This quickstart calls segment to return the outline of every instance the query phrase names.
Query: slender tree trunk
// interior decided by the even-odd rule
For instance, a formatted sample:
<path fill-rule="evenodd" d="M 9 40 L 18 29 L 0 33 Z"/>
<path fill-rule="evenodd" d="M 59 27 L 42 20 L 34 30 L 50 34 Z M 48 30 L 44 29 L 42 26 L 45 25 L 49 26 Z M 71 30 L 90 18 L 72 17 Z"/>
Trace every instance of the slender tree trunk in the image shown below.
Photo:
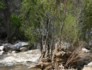
<path fill-rule="evenodd" d="M 10 40 L 11 32 L 11 28 L 10 30 L 11 26 L 10 21 L 10 17 L 11 15 L 9 6 L 8 1 L 9 0 L 4 0 L 5 5 L 6 7 L 4 11 L 4 19 L 5 23 L 6 27 L 5 25 L 7 36 L 6 40 L 9 42 Z"/>

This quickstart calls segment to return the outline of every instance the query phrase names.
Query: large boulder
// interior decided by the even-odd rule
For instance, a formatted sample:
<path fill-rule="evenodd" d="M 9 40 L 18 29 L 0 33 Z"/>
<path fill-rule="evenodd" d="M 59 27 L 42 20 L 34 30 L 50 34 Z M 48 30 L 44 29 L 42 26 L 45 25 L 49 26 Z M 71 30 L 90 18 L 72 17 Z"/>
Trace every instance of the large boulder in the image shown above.
<path fill-rule="evenodd" d="M 12 44 L 8 43 L 2 45 L 5 47 L 3 49 L 4 52 L 8 52 L 13 50 L 14 48 Z"/>
<path fill-rule="evenodd" d="M 25 47 L 29 45 L 29 43 L 27 42 L 18 42 L 13 45 L 14 46 L 18 48 Z"/>
<path fill-rule="evenodd" d="M 29 49 L 28 48 L 27 46 L 29 45 L 28 42 L 20 42 L 16 43 L 13 45 L 9 43 L 3 44 L 4 48 L 2 49 L 6 52 L 13 51 L 17 51 L 17 52 L 21 51 L 25 51 Z"/>
<path fill-rule="evenodd" d="M 19 42 L 17 44 L 16 42 L 13 46 L 17 49 L 14 50 L 26 51 L 28 50 L 29 43 L 27 42 Z"/>

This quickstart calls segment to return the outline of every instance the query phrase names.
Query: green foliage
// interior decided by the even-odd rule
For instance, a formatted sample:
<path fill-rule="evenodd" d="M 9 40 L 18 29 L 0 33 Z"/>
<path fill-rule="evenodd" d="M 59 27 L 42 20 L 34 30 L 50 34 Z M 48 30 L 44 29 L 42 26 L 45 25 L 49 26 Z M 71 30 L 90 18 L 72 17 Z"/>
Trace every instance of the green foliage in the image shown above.
<path fill-rule="evenodd" d="M 62 34 L 64 39 L 69 41 L 73 41 L 78 39 L 78 33 L 79 31 L 78 26 L 76 22 L 76 16 L 75 18 L 72 14 L 68 14 L 66 18 L 65 23 L 64 29 Z"/>
<path fill-rule="evenodd" d="M 42 14 L 44 13 L 43 6 L 40 1 L 41 0 L 37 1 L 39 0 L 23 0 L 22 4 L 21 13 L 22 25 L 22 29 L 24 32 L 26 36 L 31 42 L 32 43 L 38 42 L 37 41 L 39 37 L 39 32 L 37 32 L 37 28 L 38 30 L 40 26 L 40 22 L 42 21 L 44 15 Z M 26 28 L 26 29 L 25 30 L 25 28 Z"/>
<path fill-rule="evenodd" d="M 17 15 L 12 13 L 10 17 L 10 24 L 12 31 L 11 29 L 12 39 L 12 40 L 16 39 L 14 40 L 21 39 L 25 39 L 25 37 L 22 31 L 21 30 L 21 23 L 22 25 L 20 17 Z"/>
<path fill-rule="evenodd" d="M 76 21 L 77 21 L 77 16 L 75 16 L 75 11 L 73 10 L 77 10 L 73 7 L 75 7 L 72 0 L 68 1 L 67 0 L 67 5 L 63 5 L 65 4 L 59 0 L 58 1 L 56 0 L 49 0 L 51 1 L 45 0 L 23 0 L 22 5 L 21 12 L 22 24 L 23 22 L 22 26 L 22 30 L 25 32 L 26 38 L 27 36 L 29 40 L 30 39 L 31 42 L 37 42 L 41 35 L 39 31 L 36 30 L 42 29 L 45 30 L 43 29 L 48 29 L 48 27 L 46 27 L 47 18 L 48 20 L 49 18 L 49 22 L 48 23 L 50 27 L 49 30 L 49 34 L 53 35 L 56 38 L 60 38 L 61 36 L 65 39 L 71 41 L 77 40 L 79 36 L 79 30 L 78 25 Z M 64 22 L 64 24 L 62 32 L 61 33 L 61 28 L 63 24 Z M 77 13 L 79 13 L 78 11 Z"/>
<path fill-rule="evenodd" d="M 85 6 L 83 10 L 83 12 L 81 16 L 81 20 L 80 18 L 82 28 L 81 29 L 82 32 L 81 37 L 82 38 L 87 41 L 89 38 L 90 40 L 90 36 L 89 36 L 86 38 L 87 33 L 89 35 L 90 32 L 92 27 L 92 0 L 88 0 L 86 1 L 85 2 Z"/>
<path fill-rule="evenodd" d="M 48 35 L 53 36 L 54 40 L 62 38 L 63 39 L 69 41 L 76 41 L 80 38 L 80 34 L 81 34 L 81 38 L 86 39 L 86 33 L 91 31 L 92 25 L 92 0 L 22 0 L 22 5 L 20 9 L 20 14 L 19 16 L 15 14 L 11 13 L 10 22 L 11 23 L 10 27 L 12 27 L 15 31 L 16 33 L 16 28 L 18 31 L 21 27 L 21 29 L 24 33 L 26 37 L 30 40 L 31 43 L 39 42 L 39 39 L 40 41 L 42 35 L 44 34 L 46 35 L 45 29 L 46 30 Z M 3 0 L 0 0 L 0 11 L 4 11 L 5 7 L 5 4 Z M 2 23 L 2 16 L 0 19 L 0 23 Z M 84 9 L 83 10 L 83 11 L 80 10 Z M 50 39 L 51 41 L 51 36 Z M 79 22 L 80 20 L 80 24 Z"/>
<path fill-rule="evenodd" d="M 69 0 L 67 3 L 66 8 L 66 16 L 64 22 L 63 20 L 64 24 L 64 27 L 62 33 L 62 37 L 65 41 L 74 42 L 78 41 L 80 36 L 80 30 L 78 22 L 79 20 L 78 18 L 80 15 L 81 10 L 80 12 L 81 8 L 82 7 L 77 6 L 79 5 L 74 3 L 78 3 L 76 1 L 74 2 L 73 0 Z"/>
<path fill-rule="evenodd" d="M 5 9 L 5 5 L 3 1 L 4 0 L 1 0 L 0 3 L 0 10 L 1 10 Z"/>
<path fill-rule="evenodd" d="M 92 27 L 92 0 L 91 2 L 89 1 L 85 7 L 84 12 L 84 28 L 90 30 Z"/>
<path fill-rule="evenodd" d="M 14 15 L 12 15 L 11 18 L 11 22 L 13 26 L 19 28 L 21 25 L 21 21 L 19 17 L 20 16 Z"/>

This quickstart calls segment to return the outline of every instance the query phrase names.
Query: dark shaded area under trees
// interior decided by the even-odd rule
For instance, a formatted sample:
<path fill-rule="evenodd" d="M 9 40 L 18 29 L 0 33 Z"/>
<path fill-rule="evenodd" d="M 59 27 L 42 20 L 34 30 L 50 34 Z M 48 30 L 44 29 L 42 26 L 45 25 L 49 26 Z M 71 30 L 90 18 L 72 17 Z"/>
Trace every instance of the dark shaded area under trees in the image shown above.
<path fill-rule="evenodd" d="M 0 40 L 8 42 L 10 42 L 18 40 L 23 40 L 24 38 L 25 37 L 20 29 L 21 25 L 21 19 L 19 17 L 19 11 L 21 3 L 21 0 L 19 1 L 15 1 L 15 4 L 14 1 L 10 0 L 1 0 L 0 3 Z"/>

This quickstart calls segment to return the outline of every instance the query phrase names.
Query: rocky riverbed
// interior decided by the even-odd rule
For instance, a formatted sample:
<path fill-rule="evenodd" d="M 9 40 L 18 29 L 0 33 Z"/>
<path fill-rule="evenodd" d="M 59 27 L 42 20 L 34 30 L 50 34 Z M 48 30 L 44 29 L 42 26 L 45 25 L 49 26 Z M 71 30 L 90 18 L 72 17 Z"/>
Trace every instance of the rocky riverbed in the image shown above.
<path fill-rule="evenodd" d="M 39 67 L 38 68 L 35 66 L 39 65 L 39 60 L 41 56 L 41 53 L 39 49 L 31 50 L 33 49 L 24 51 L 24 49 L 27 47 L 25 46 L 29 44 L 24 42 L 23 42 L 19 42 L 12 45 L 10 44 L 5 44 L 1 46 L 0 47 L 0 70 L 40 70 L 42 69 L 38 69 Z M 82 68 L 79 70 L 92 70 L 92 61 L 91 63 L 92 59 L 91 54 L 92 54 L 91 50 L 89 50 L 84 47 L 82 48 L 80 48 L 77 52 L 75 49 L 76 53 L 74 55 L 78 54 L 79 56 L 77 57 L 80 57 L 76 63 L 77 63 L 76 66 L 74 64 L 71 66 L 80 67 Z M 76 69 L 65 69 L 63 65 L 62 67 L 62 63 L 60 67 L 59 65 L 60 69 L 58 70 L 61 70 L 63 66 L 63 69 L 64 70 L 78 70 Z M 4 52 L 6 51 L 2 50 L 5 48 L 7 51 L 7 47 L 9 49 L 5 54 Z M 20 52 L 16 52 L 19 48 Z M 65 51 L 66 54 L 68 51 Z M 22 51 L 21 49 L 22 47 Z M 74 56 L 73 58 L 75 58 Z M 46 70 L 48 70 L 47 68 Z M 54 70 L 56 70 L 55 68 Z M 81 65 L 83 66 L 80 66 Z"/>

